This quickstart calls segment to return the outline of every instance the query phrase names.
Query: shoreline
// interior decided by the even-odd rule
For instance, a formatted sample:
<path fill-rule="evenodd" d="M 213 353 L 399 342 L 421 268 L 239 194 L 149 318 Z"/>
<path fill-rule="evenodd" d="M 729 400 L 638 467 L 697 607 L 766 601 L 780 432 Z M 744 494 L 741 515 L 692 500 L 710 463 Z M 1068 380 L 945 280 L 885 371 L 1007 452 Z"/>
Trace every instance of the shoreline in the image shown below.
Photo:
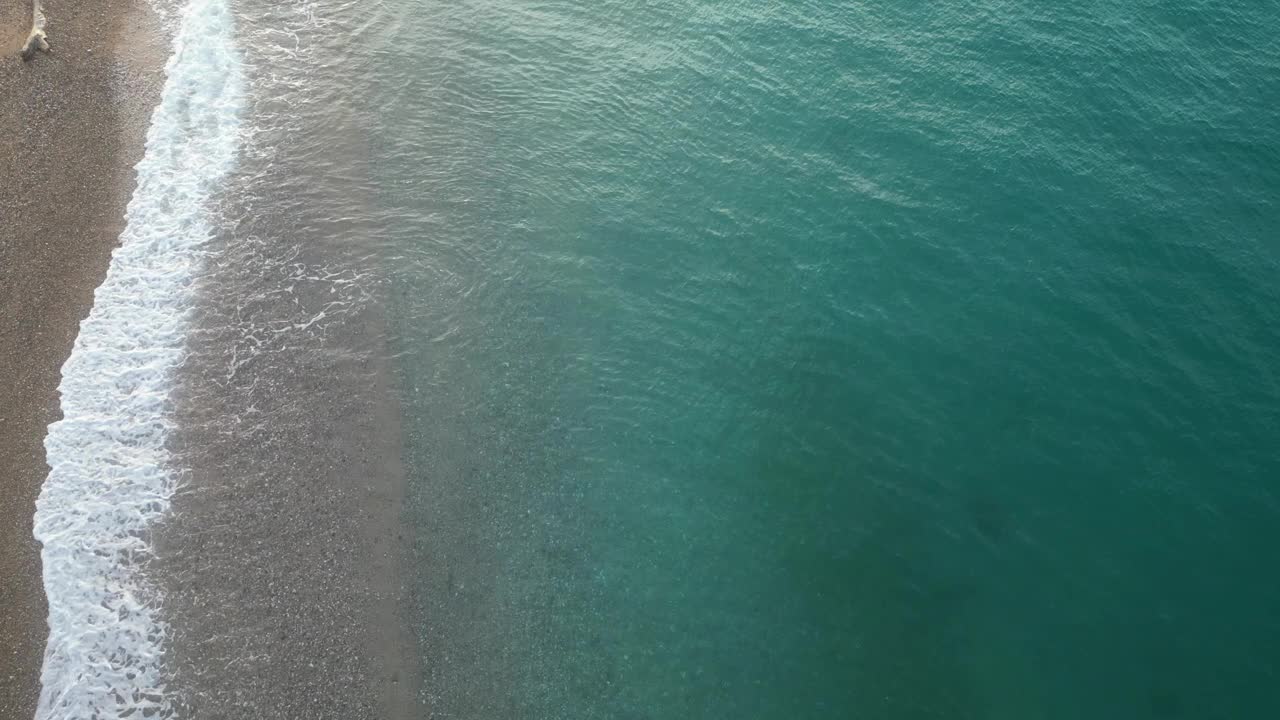
<path fill-rule="evenodd" d="M 415 718 L 420 680 L 404 566 L 413 541 L 401 517 L 405 494 L 397 381 L 390 358 L 381 289 L 347 277 L 336 286 L 352 288 L 352 307 L 321 329 L 313 344 L 246 367 L 229 383 L 221 351 L 241 339 L 238 297 L 218 290 L 263 280 L 262 266 L 219 255 L 246 227 L 232 222 L 212 242 L 196 292 L 199 302 L 186 365 L 175 378 L 172 450 L 182 478 L 168 514 L 152 532 L 156 555 L 145 574 L 163 593 L 162 618 L 169 626 L 165 663 L 175 706 L 190 714 L 268 710 L 334 717 Z M 53 51 L 22 64 L 15 51 L 0 58 L 0 115 L 11 130 L 0 144 L 0 179 L 8 189 L 0 200 L 0 226 L 19 229 L 0 241 L 0 373 L 12 380 L 0 387 L 0 524 L 0 665 L 0 717 L 31 717 L 36 711 L 48 624 L 38 542 L 32 537 L 33 506 L 48 473 L 44 445 L 48 425 L 61 417 L 58 393 L 61 372 L 120 239 L 152 113 L 158 105 L 170 45 L 161 21 L 143 0 L 108 0 L 91 9 L 73 7 L 72 0 L 45 2 Z M 265 248 L 262 259 L 283 273 L 304 265 L 321 275 L 336 267 L 359 276 L 377 272 L 334 238 L 377 231 L 357 221 L 329 225 L 316 215 L 303 245 Z M 334 287 L 323 280 L 299 289 L 292 302 L 263 297 L 263 318 L 331 313 Z M 221 429 L 240 420 L 245 401 L 275 405 L 282 423 L 249 437 L 265 446 L 248 452 Z M 344 157 L 367 176 L 361 115 L 353 109 L 343 122 Z M 326 188 L 332 201 L 369 204 L 368 190 L 339 183 Z M 298 216 L 273 214 L 281 237 L 292 240 Z M 242 177 L 234 178 L 222 200 L 233 210 Z M 305 178 L 306 163 L 282 171 L 287 177 Z"/>
<path fill-rule="evenodd" d="M 0 12 L 0 122 L 5 131 L 0 144 L 0 226 L 9 231 L 0 241 L 0 377 L 7 379 L 0 387 L 0 555 L 0 675 L 0 716 L 19 718 L 32 716 L 40 691 L 39 675 L 48 631 L 38 543 L 32 538 L 33 505 L 48 472 L 43 444 L 47 426 L 60 417 L 58 387 L 62 368 L 118 243 L 152 111 L 158 102 L 169 43 L 150 7 L 139 0 L 105 0 L 86 8 L 70 0 L 48 0 L 43 4 L 55 50 L 23 64 L 8 38 L 27 35 L 30 20 L 26 3 L 15 3 Z"/>

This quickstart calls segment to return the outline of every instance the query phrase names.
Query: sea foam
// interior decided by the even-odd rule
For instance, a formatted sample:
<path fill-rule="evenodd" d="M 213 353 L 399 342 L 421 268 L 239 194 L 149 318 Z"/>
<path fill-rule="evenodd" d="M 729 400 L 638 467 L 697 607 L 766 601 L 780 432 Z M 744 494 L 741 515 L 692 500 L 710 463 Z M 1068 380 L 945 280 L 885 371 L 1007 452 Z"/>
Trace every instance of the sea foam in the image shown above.
<path fill-rule="evenodd" d="M 169 395 L 174 368 L 181 362 L 192 300 L 192 283 L 201 267 L 200 248 L 213 235 L 209 203 L 236 161 L 245 86 L 228 0 L 191 0 L 180 15 L 161 99 L 152 119 L 120 243 L 62 372 L 60 390 L 63 419 L 50 425 L 45 444 L 50 472 L 37 503 L 34 534 L 43 545 L 44 583 L 49 605 L 49 634 L 36 719 L 167 717 L 171 714 L 161 663 L 166 628 L 155 613 L 159 599 L 149 590 L 141 571 L 150 555 L 149 528 L 167 509 L 176 478 L 167 461 L 165 442 L 171 423 Z"/>

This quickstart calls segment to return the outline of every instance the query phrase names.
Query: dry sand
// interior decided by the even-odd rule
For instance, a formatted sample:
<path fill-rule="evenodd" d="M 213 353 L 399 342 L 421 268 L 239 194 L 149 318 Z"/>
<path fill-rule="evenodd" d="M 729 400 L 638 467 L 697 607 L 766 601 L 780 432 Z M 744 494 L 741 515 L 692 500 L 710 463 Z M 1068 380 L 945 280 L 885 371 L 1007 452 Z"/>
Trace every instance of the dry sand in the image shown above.
<path fill-rule="evenodd" d="M 0 4 L 0 718 L 31 718 L 39 690 L 38 676 L 46 635 L 46 609 L 40 576 L 39 547 L 30 534 L 35 499 L 47 472 L 42 444 L 47 424 L 58 417 L 57 387 L 64 362 L 117 243 L 151 111 L 158 101 L 167 46 L 143 0 L 46 0 L 44 4 L 53 51 L 24 64 L 16 54 L 31 25 L 28 2 L 9 0 Z"/>

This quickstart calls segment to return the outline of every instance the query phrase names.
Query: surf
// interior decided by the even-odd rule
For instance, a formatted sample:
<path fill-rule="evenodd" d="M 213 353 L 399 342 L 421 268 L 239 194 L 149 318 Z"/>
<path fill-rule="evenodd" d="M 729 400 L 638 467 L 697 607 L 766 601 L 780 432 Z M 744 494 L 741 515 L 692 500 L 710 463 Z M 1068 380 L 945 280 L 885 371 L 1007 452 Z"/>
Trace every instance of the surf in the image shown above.
<path fill-rule="evenodd" d="M 162 660 L 167 629 L 157 611 L 161 600 L 146 580 L 145 566 L 153 554 L 148 531 L 167 510 L 179 475 L 170 465 L 165 443 L 172 426 L 170 394 L 173 370 L 181 363 L 190 321 L 193 282 L 201 271 L 201 249 L 212 237 L 211 202 L 236 162 L 245 102 L 245 81 L 228 0 L 191 0 L 180 13 L 159 106 L 154 111 L 121 239 L 63 370 L 59 388 L 62 419 L 50 425 L 45 444 L 49 474 L 37 502 L 33 533 L 42 546 L 49 633 L 41 674 L 42 689 L 35 719 L 171 715 Z"/>

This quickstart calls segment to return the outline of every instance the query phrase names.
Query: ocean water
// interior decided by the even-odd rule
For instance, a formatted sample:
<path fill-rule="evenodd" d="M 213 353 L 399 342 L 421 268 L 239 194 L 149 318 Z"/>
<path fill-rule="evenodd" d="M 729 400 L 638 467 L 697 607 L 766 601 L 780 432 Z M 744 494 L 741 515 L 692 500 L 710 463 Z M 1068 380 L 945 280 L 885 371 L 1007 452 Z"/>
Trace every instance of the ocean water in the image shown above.
<path fill-rule="evenodd" d="M 328 703 L 323 690 L 363 682 L 359 624 L 326 636 L 319 616 L 343 618 L 359 578 L 343 548 L 359 544 L 367 447 L 339 430 L 365 406 L 339 398 L 346 388 L 390 387 L 400 422 L 373 423 L 403 455 L 406 620 L 420 659 L 413 690 L 420 718 L 822 718 L 1145 719 L 1270 717 L 1280 711 L 1280 581 L 1270 567 L 1280 547 L 1280 119 L 1280 6 L 1178 3 L 850 2 L 427 0 L 196 0 L 166 12 L 179 38 L 122 246 L 63 375 L 63 420 L 49 430 L 50 477 L 37 517 L 53 614 L 41 717 L 200 717 L 191 698 L 241 714 L 359 717 L 360 700 Z M 149 530 L 159 517 L 195 540 L 172 556 L 210 565 L 153 564 Z M 169 518 L 176 477 L 198 502 Z"/>
<path fill-rule="evenodd" d="M 379 68 L 378 186 L 390 217 L 393 297 L 418 558 L 425 697 L 438 717 L 619 718 L 1233 718 L 1280 712 L 1280 583 L 1269 567 L 1280 546 L 1280 380 L 1280 121 L 1280 11 L 1266 5 L 982 2 L 514 2 L 387 2 L 385 64 Z"/>

